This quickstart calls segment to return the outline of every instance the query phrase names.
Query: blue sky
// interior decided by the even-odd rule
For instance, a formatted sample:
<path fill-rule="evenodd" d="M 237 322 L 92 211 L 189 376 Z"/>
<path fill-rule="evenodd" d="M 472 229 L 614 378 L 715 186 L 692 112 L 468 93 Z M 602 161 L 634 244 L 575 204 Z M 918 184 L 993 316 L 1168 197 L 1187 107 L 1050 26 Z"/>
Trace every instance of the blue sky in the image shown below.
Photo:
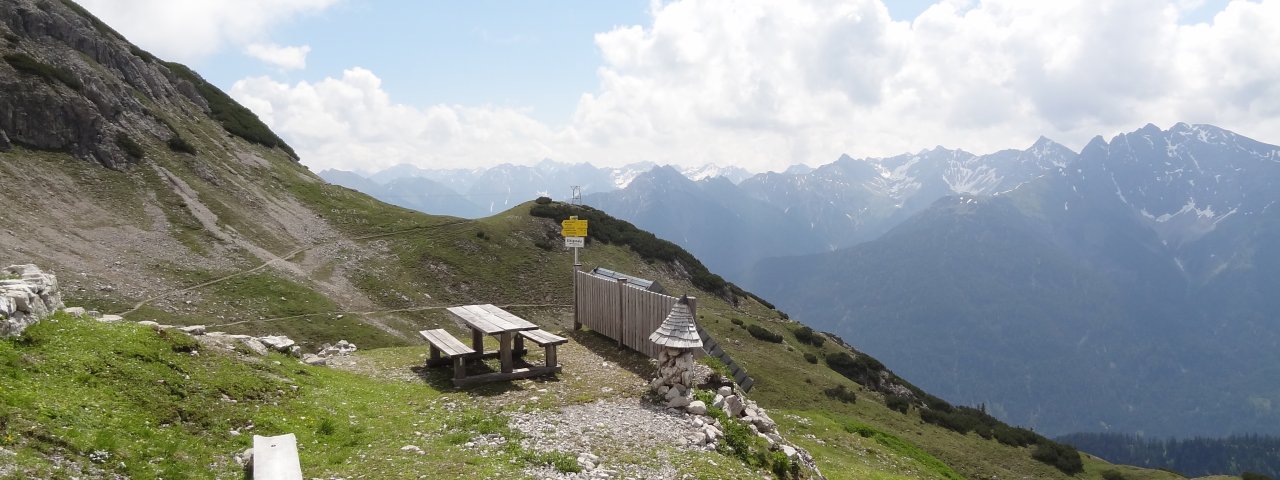
<path fill-rule="evenodd" d="M 1064 0 L 1052 2 L 950 0 L 933 8 L 933 1 L 734 0 L 453 2 L 389 0 L 82 0 L 84 5 L 148 51 L 188 64 L 256 112 L 299 151 L 307 165 L 371 170 L 405 162 L 427 167 L 475 166 L 503 162 L 532 163 L 545 158 L 613 165 L 637 161 L 734 164 L 757 170 L 826 163 L 841 155 L 884 156 L 941 145 L 980 153 L 1029 144 L 1042 134 L 1077 149 L 1093 135 L 1112 135 L 1151 122 L 1164 127 L 1178 121 L 1212 123 L 1275 142 L 1280 133 L 1280 93 L 1280 66 L 1259 45 L 1280 44 L 1280 0 Z"/>

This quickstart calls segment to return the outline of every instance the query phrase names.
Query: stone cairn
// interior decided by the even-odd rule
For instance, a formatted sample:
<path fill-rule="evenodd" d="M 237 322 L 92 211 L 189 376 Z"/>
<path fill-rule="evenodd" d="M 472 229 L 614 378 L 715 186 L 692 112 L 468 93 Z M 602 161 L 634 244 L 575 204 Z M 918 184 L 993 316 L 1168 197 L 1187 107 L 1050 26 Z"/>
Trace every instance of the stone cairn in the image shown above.
<path fill-rule="evenodd" d="M 42 271 L 34 264 L 8 266 L 0 271 L 0 338 L 17 336 L 32 324 L 64 307 L 56 276 Z"/>
<path fill-rule="evenodd" d="M 725 428 L 717 419 L 707 415 L 708 407 L 703 401 L 694 399 L 693 391 L 702 377 L 694 372 L 694 351 L 703 345 L 697 330 L 693 311 L 687 296 L 681 298 L 673 307 L 665 320 L 648 339 L 663 348 L 659 351 L 657 375 L 650 384 L 672 412 L 690 414 L 690 425 L 699 430 L 687 440 L 690 444 L 714 451 L 724 435 Z M 722 409 L 728 417 L 742 423 L 755 435 L 765 440 L 772 450 L 779 451 L 808 468 L 816 478 L 823 478 L 810 454 L 804 450 L 789 444 L 778 432 L 776 423 L 761 407 L 731 386 L 722 386 L 717 389 L 711 407 Z"/>
<path fill-rule="evenodd" d="M 693 314 L 689 305 L 689 300 L 686 295 L 675 304 L 661 325 L 649 337 L 650 341 L 661 347 L 658 358 L 658 369 L 656 378 L 649 385 L 667 399 L 667 406 L 673 408 L 682 408 L 688 406 L 692 401 L 693 378 L 694 350 L 702 347 L 702 341 L 697 332 Z"/>

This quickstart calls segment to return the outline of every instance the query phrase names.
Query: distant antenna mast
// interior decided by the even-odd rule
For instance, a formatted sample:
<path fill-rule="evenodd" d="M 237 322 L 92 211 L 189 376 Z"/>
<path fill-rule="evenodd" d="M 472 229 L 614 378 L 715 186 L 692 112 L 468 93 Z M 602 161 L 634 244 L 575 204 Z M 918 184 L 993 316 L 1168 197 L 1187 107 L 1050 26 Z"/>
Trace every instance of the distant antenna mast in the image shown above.
<path fill-rule="evenodd" d="M 582 187 L 576 185 L 571 187 L 572 192 L 571 195 L 570 203 L 574 205 L 582 205 L 582 195 L 581 193 Z"/>

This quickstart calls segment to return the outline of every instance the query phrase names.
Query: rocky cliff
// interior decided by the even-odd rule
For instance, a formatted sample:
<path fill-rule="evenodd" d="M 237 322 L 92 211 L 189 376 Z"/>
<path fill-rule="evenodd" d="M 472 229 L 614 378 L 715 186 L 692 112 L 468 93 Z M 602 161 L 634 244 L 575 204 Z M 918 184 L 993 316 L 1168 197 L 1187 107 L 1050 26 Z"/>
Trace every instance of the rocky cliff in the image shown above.
<path fill-rule="evenodd" d="M 73 153 L 76 157 L 113 168 L 135 163 L 146 155 L 146 144 L 157 143 L 181 150 L 191 146 L 176 117 L 212 114 L 233 134 L 270 147 L 280 147 L 292 152 L 248 111 L 233 103 L 220 91 L 181 65 L 166 63 L 135 46 L 73 2 L 52 0 L 7 0 L 0 3 L 0 54 L 4 60 L 0 65 L 0 151 L 7 151 L 15 144 L 33 149 Z"/>

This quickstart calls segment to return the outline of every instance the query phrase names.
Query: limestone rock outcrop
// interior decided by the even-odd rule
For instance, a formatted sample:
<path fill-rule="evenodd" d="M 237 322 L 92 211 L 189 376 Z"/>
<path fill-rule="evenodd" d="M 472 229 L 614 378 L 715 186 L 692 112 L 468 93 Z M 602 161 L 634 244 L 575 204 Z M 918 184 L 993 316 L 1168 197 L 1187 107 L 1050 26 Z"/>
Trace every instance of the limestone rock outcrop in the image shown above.
<path fill-rule="evenodd" d="M 0 271 L 0 338 L 19 335 L 32 324 L 64 307 L 56 276 L 42 271 L 36 265 L 11 265 Z"/>

